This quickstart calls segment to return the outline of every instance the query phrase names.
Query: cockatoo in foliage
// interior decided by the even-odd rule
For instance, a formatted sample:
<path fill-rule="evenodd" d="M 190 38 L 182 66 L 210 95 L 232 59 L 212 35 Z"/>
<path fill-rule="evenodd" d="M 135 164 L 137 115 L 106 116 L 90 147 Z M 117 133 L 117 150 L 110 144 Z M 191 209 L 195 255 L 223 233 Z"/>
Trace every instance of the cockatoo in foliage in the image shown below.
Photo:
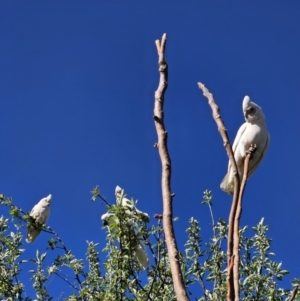
<path fill-rule="evenodd" d="M 116 187 L 115 192 L 117 204 L 119 204 L 121 203 L 123 207 L 127 207 L 129 209 L 125 211 L 128 214 L 133 214 L 132 211 L 136 212 L 138 216 L 140 216 L 142 220 L 146 223 L 147 223 L 151 220 L 150 219 L 148 214 L 141 211 L 136 208 L 134 203 L 128 199 L 124 197 L 124 191 L 121 187 L 117 186 Z"/>
<path fill-rule="evenodd" d="M 134 215 L 138 215 L 145 223 L 150 221 L 149 215 L 137 209 L 133 201 L 131 201 L 123 196 L 124 192 L 118 185 L 115 190 L 116 200 L 117 204 L 119 204 L 126 208 L 125 212 L 129 217 L 133 216 L 128 221 L 128 226 L 133 229 L 132 233 L 137 237 L 138 237 L 138 226 L 134 219 Z M 149 258 L 144 243 L 144 239 L 138 238 L 136 245 L 134 245 L 132 249 L 133 253 L 133 257 L 135 257 L 138 264 L 140 268 L 144 270 L 148 267 L 149 263 Z M 116 213 L 111 213 L 102 214 L 101 219 L 104 226 L 109 226 L 113 223 L 119 223 L 119 221 L 115 214 Z"/>
<path fill-rule="evenodd" d="M 34 241 L 41 231 L 42 225 L 46 223 L 49 217 L 50 213 L 50 204 L 52 200 L 52 195 L 50 194 L 46 197 L 41 199 L 33 208 L 30 213 L 30 216 L 34 219 L 34 223 L 30 222 L 29 223 L 27 229 L 27 233 L 26 242 L 29 243 L 35 242 Z"/>
<path fill-rule="evenodd" d="M 252 175 L 259 165 L 267 151 L 270 141 L 270 137 L 268 132 L 264 115 L 261 108 L 258 105 L 251 101 L 249 96 L 245 96 L 242 105 L 244 115 L 246 122 L 242 125 L 238 131 L 232 147 L 240 179 L 243 177 L 244 161 L 248 150 L 251 144 L 255 144 L 256 148 L 249 162 L 248 178 Z M 229 160 L 228 171 L 220 185 L 221 189 L 232 195 L 234 190 L 234 181 L 233 183 L 234 174 Z"/>

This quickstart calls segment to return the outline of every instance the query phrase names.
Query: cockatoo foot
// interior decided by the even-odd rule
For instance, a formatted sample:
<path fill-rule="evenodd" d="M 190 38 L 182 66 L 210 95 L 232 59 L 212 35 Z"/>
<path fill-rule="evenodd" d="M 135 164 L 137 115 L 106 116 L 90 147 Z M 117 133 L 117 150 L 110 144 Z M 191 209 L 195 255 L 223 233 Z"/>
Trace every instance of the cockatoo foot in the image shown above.
<path fill-rule="evenodd" d="M 250 146 L 248 150 L 247 149 L 246 154 L 250 154 L 251 157 L 255 151 L 257 147 L 256 144 L 250 144 Z"/>

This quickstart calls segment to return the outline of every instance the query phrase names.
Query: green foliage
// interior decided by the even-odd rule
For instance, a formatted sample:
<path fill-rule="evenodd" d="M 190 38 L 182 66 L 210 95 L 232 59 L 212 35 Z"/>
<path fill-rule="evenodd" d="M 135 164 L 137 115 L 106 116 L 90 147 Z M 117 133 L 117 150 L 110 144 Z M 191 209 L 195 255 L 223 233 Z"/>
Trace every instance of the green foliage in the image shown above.
<path fill-rule="evenodd" d="M 0 216 L 0 298 L 7 300 L 57 300 L 58 296 L 52 296 L 46 288 L 51 276 L 51 281 L 60 281 L 73 290 L 69 296 L 65 296 L 65 300 L 99 300 L 103 301 L 134 300 L 177 301 L 174 291 L 165 239 L 162 224 L 162 220 L 158 218 L 156 224 L 147 227 L 148 219 L 135 209 L 135 203 L 131 200 L 129 206 L 125 207 L 118 203 L 112 206 L 108 205 L 108 211 L 113 216 L 108 227 L 103 228 L 107 231 L 107 238 L 106 245 L 102 251 L 106 254 L 105 262 L 100 262 L 98 244 L 87 241 L 86 259 L 79 259 L 67 247 L 55 231 L 46 225 L 40 230 L 51 233 L 46 252 L 37 251 L 35 258 L 22 259 L 24 251 L 22 247 L 24 239 L 22 233 L 25 226 L 31 223 L 29 215 L 13 204 L 12 200 L 0 195 L 0 205 L 8 207 L 8 217 Z M 214 300 L 226 300 L 227 290 L 227 257 L 226 253 L 227 223 L 220 219 L 215 224 L 212 209 L 212 194 L 209 190 L 204 192 L 203 204 L 209 207 L 212 220 L 212 237 L 207 243 L 203 243 L 199 223 L 195 218 L 190 218 L 187 230 L 187 240 L 183 250 L 180 254 L 180 260 L 185 283 L 189 294 L 193 296 L 193 300 L 203 301 Z M 281 262 L 274 261 L 274 255 L 271 251 L 271 239 L 267 237 L 268 226 L 264 224 L 264 218 L 252 229 L 252 236 L 249 237 L 247 226 L 240 229 L 240 276 L 241 300 L 286 300 L 291 294 L 291 290 L 280 288 L 279 283 L 288 273 L 282 266 Z M 143 240 L 152 259 L 151 264 L 146 271 L 142 271 L 134 255 L 134 249 L 140 240 Z M 32 298 L 27 297 L 25 285 L 20 279 L 20 275 L 31 280 L 35 294 Z M 97 186 L 92 192 L 94 201 L 98 198 L 102 198 Z M 292 286 L 300 285 L 300 279 L 293 279 Z M 34 264 L 34 269 L 28 269 L 29 263 Z M 138 232 L 132 225 L 136 225 Z"/>

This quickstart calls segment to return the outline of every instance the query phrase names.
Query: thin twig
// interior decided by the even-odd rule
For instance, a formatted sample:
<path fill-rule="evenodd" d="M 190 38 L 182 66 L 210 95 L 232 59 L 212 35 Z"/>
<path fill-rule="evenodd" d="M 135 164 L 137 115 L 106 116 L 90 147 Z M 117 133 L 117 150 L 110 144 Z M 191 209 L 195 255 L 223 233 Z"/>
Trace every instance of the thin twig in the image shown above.
<path fill-rule="evenodd" d="M 56 272 L 53 273 L 56 275 L 67 283 L 72 287 L 78 291 L 80 290 L 76 287 L 66 279 L 58 273 Z"/>
<path fill-rule="evenodd" d="M 155 256 L 156 266 L 154 274 L 151 285 L 150 284 L 150 288 L 145 299 L 146 300 L 148 300 L 150 298 L 151 301 L 153 299 L 149 297 L 151 296 L 150 295 L 152 291 L 154 284 L 155 281 L 158 273 L 159 273 L 160 257 L 160 253 L 159 255 L 160 250 L 160 246 L 158 242 L 157 247 L 157 255 L 158 259 L 157 260 Z M 154 254 L 153 250 L 149 242 L 150 248 L 152 253 Z"/>
<path fill-rule="evenodd" d="M 19 282 L 16 274 L 15 276 L 16 284 L 20 283 Z M 19 295 L 18 298 L 19 301 L 22 301 L 23 299 L 21 295 Z"/>
<path fill-rule="evenodd" d="M 158 289 L 156 290 L 158 294 L 160 292 L 162 287 L 164 286 L 165 282 L 165 277 L 163 280 L 164 275 L 162 275 L 162 272 L 160 268 L 160 264 L 162 257 L 161 255 L 160 257 L 160 252 L 159 243 L 162 242 L 162 249 L 164 250 L 166 247 L 165 242 L 165 238 L 164 233 L 162 227 L 158 234 L 158 243 L 157 252 L 158 260 L 159 260 L 158 264 L 159 270 L 158 268 L 159 276 L 159 281 L 160 283 Z M 164 263 L 166 263 L 166 260 L 164 260 Z M 165 269 L 166 271 L 166 267 L 165 265 Z M 155 295 L 154 300 L 156 297 Z"/>
<path fill-rule="evenodd" d="M 202 277 L 200 273 L 199 279 L 198 277 L 198 281 L 203 291 L 203 293 L 206 301 L 208 299 L 207 296 L 206 291 L 206 287 Z M 195 238 L 195 240 L 198 238 L 196 238 L 194 233 L 191 233 L 191 234 L 194 240 Z M 209 208 L 211 209 L 209 202 L 208 204 Z M 200 256 L 201 255 L 198 255 L 198 259 Z M 211 213 L 212 215 L 212 210 Z M 213 219 L 213 216 L 212 217 Z M 214 222 L 213 223 L 214 225 Z"/>
<path fill-rule="evenodd" d="M 198 280 L 201 287 L 202 288 L 205 299 L 206 300 L 208 300 L 208 297 L 206 293 L 206 288 L 204 283 L 203 278 L 201 275 L 199 280 Z"/>
<path fill-rule="evenodd" d="M 46 226 L 46 229 L 50 231 L 50 233 L 52 233 L 60 243 L 62 246 L 62 247 L 66 254 L 70 253 L 69 252 L 66 246 L 62 240 L 59 236 L 50 226 Z M 82 283 L 80 279 L 78 274 L 75 273 L 75 276 L 80 288 L 82 288 Z M 83 277 L 84 276 L 82 272 Z"/>
<path fill-rule="evenodd" d="M 213 235 L 215 238 L 215 223 L 213 214 L 211 205 L 208 203 L 209 208 L 212 221 Z"/>
<path fill-rule="evenodd" d="M 132 258 L 132 256 L 134 253 L 133 247 L 132 245 L 132 241 L 130 241 L 129 246 L 129 251 L 131 258 L 129 259 L 131 259 L 129 263 L 129 270 L 130 274 L 134 279 L 136 282 L 139 289 L 136 290 L 138 291 L 140 290 L 145 291 L 144 287 L 141 285 L 139 280 L 135 273 L 134 268 L 134 263 L 135 259 Z M 126 237 L 131 237 L 131 229 L 132 231 L 134 230 L 126 227 L 125 229 L 127 229 L 127 233 Z M 134 238 L 138 239 L 138 237 L 136 237 Z M 135 244 L 137 243 L 135 240 Z M 130 288 L 129 289 L 130 291 Z"/>
<path fill-rule="evenodd" d="M 109 207 L 113 206 L 111 205 L 110 205 L 104 197 L 99 194 L 98 197 Z"/>
<path fill-rule="evenodd" d="M 189 300 L 183 278 L 179 260 L 179 255 L 173 225 L 173 217 L 172 200 L 174 195 L 171 192 L 170 186 L 171 170 L 171 162 L 167 146 L 167 133 L 165 129 L 164 122 L 163 103 L 164 105 L 164 95 L 167 88 L 168 74 L 168 66 L 166 62 L 164 53 L 166 47 L 167 35 L 163 34 L 161 41 L 157 40 L 155 42 L 157 49 L 159 60 L 158 60 L 160 76 L 158 88 L 155 92 L 154 119 L 158 137 L 158 141 L 155 145 L 158 149 L 162 165 L 162 184 L 163 206 L 163 226 L 165 234 L 172 277 L 176 295 L 179 301 L 187 301 Z"/>
<path fill-rule="evenodd" d="M 212 110 L 213 117 L 218 127 L 218 130 L 222 138 L 224 146 L 227 152 L 230 162 L 234 177 L 234 191 L 232 203 L 229 217 L 228 230 L 228 243 L 227 250 L 228 262 L 227 275 L 228 283 L 233 280 L 232 270 L 230 267 L 231 262 L 233 253 L 234 221 L 238 200 L 240 185 L 240 180 L 234 155 L 224 123 L 221 117 L 219 108 L 215 102 L 213 96 L 205 86 L 203 83 L 198 82 L 198 87 L 203 91 L 203 95 L 208 99 L 208 102 Z M 234 290 L 229 288 L 234 286 L 232 282 L 229 287 L 228 284 L 228 290 L 227 301 L 234 301 Z"/>

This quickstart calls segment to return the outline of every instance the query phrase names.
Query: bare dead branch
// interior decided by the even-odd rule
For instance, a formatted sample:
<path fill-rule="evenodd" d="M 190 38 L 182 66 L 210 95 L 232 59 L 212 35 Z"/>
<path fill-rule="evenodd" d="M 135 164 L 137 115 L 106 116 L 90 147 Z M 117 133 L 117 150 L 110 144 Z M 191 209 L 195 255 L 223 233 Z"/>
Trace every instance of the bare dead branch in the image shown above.
<path fill-rule="evenodd" d="M 295 298 L 297 294 L 298 289 L 298 285 L 294 287 L 291 297 L 289 300 L 289 301 L 293 301 Z"/>
<path fill-rule="evenodd" d="M 228 270 L 227 275 L 228 275 L 227 278 L 227 300 L 230 301 L 234 299 L 234 281 L 232 280 L 233 276 L 233 270 L 234 258 L 234 254 L 233 256 L 229 258 Z"/>
<path fill-rule="evenodd" d="M 157 40 L 155 42 L 158 54 L 158 61 L 160 76 L 159 84 L 155 94 L 154 117 L 155 125 L 158 137 L 158 141 L 156 145 L 162 164 L 162 185 L 163 207 L 163 226 L 165 234 L 173 282 L 176 295 L 179 301 L 185 301 L 189 300 L 186 290 L 179 261 L 179 254 L 177 246 L 176 239 L 173 227 L 173 215 L 172 200 L 173 196 L 170 189 L 171 167 L 171 162 L 167 146 L 167 133 L 165 129 L 164 122 L 163 103 L 164 105 L 164 94 L 167 88 L 168 80 L 168 66 L 166 62 L 164 53 L 166 47 L 167 35 L 163 34 L 161 41 Z"/>
<path fill-rule="evenodd" d="M 234 260 L 233 269 L 234 283 L 235 297 L 234 301 L 238 301 L 240 300 L 239 295 L 240 297 L 239 280 L 239 263 L 240 259 L 239 254 L 239 241 L 240 243 L 239 234 L 239 229 L 240 219 L 242 211 L 242 200 L 248 176 L 248 172 L 249 162 L 254 151 L 255 151 L 256 147 L 255 145 L 251 145 L 248 151 L 244 161 L 244 171 L 242 180 L 240 188 L 238 201 L 236 211 L 234 222 L 234 244 L 233 248 Z"/>
<path fill-rule="evenodd" d="M 198 87 L 203 91 L 203 95 L 208 99 L 208 102 L 212 110 L 212 114 L 215 121 L 218 127 L 218 130 L 223 140 L 223 144 L 225 148 L 230 161 L 231 167 L 233 171 L 234 177 L 234 191 L 232 203 L 229 217 L 228 230 L 228 244 L 227 248 L 228 264 L 227 272 L 228 286 L 228 290 L 227 301 L 234 301 L 234 290 L 229 288 L 234 286 L 233 282 L 232 282 L 234 278 L 232 274 L 233 270 L 234 269 L 230 268 L 233 253 L 234 231 L 234 222 L 238 200 L 239 193 L 240 187 L 240 180 L 234 155 L 224 123 L 221 117 L 219 108 L 215 102 L 213 96 L 205 86 L 205 85 L 198 81 Z"/>

